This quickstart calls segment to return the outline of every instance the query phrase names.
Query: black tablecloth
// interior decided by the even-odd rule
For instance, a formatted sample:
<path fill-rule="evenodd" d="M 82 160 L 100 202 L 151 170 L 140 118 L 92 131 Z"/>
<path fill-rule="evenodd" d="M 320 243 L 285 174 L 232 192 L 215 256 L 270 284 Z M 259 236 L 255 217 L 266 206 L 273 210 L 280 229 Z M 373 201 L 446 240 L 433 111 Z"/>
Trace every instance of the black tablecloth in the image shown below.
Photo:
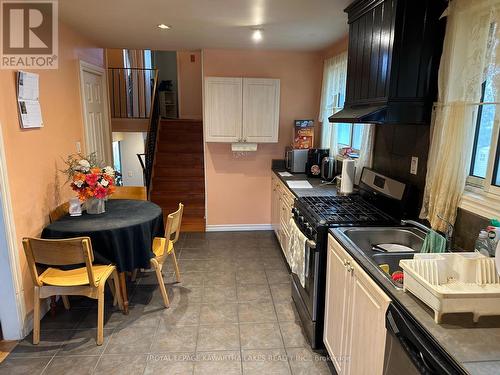
<path fill-rule="evenodd" d="M 115 263 L 119 272 L 132 271 L 137 268 L 150 268 L 150 260 L 153 255 L 152 250 L 152 242 L 154 237 L 164 237 L 163 217 L 161 208 L 152 202 L 135 200 L 108 200 L 106 204 L 106 212 L 98 215 L 89 215 L 85 212 L 78 217 L 65 216 L 45 228 L 42 233 L 42 238 L 49 239 L 56 239 L 86 236 L 91 238 L 94 255 L 96 263 L 103 264 Z"/>

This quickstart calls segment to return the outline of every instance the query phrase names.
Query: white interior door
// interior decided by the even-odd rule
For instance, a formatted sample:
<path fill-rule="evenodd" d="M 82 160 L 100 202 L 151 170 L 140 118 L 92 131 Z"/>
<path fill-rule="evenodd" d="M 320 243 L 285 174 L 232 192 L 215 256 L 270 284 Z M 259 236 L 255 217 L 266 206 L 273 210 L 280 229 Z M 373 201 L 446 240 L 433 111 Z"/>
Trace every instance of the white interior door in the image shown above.
<path fill-rule="evenodd" d="M 111 150 L 112 146 L 107 101 L 107 96 L 104 70 L 96 66 L 84 62 L 80 62 L 80 67 L 82 102 L 85 131 L 85 138 L 86 152 L 89 153 L 95 152 L 98 158 L 107 164 L 110 164 L 112 160 L 112 154 Z"/>
<path fill-rule="evenodd" d="M 278 142 L 279 116 L 280 92 L 280 79 L 243 78 L 243 139 L 245 142 L 260 143 L 271 143 Z"/>

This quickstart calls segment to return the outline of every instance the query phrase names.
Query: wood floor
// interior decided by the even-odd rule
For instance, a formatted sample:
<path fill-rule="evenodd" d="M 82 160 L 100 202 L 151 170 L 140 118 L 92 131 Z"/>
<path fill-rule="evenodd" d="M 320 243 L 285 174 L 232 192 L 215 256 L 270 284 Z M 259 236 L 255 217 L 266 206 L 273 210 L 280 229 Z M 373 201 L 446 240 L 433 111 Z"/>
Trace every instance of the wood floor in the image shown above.
<path fill-rule="evenodd" d="M 205 228 L 205 193 L 204 170 L 203 137 L 203 126 L 201 120 L 161 120 L 160 128 L 152 182 L 151 200 L 160 206 L 166 214 L 176 210 L 179 202 L 185 204 L 182 226 L 182 232 L 203 232 Z"/>
<path fill-rule="evenodd" d="M 0 363 L 6 358 L 15 346 L 17 343 L 17 341 L 8 341 L 0 340 Z"/>

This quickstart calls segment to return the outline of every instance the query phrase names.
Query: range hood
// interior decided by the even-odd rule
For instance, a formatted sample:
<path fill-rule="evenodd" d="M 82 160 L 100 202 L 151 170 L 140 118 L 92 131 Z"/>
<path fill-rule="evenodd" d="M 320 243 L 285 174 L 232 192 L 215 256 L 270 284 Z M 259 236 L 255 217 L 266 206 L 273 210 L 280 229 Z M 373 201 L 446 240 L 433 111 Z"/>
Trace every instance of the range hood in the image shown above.
<path fill-rule="evenodd" d="M 385 122 L 387 111 L 387 106 L 366 106 L 345 108 L 340 111 L 329 117 L 329 122 L 334 123 L 363 123 L 382 124 Z"/>
<path fill-rule="evenodd" d="M 329 118 L 329 122 L 338 123 L 409 124 L 430 124 L 433 103 L 437 96 L 438 71 L 444 36 L 446 20 L 440 18 L 447 5 L 447 0 L 356 0 L 344 10 L 348 14 L 349 34 L 349 42 L 345 101 L 342 110 Z"/>

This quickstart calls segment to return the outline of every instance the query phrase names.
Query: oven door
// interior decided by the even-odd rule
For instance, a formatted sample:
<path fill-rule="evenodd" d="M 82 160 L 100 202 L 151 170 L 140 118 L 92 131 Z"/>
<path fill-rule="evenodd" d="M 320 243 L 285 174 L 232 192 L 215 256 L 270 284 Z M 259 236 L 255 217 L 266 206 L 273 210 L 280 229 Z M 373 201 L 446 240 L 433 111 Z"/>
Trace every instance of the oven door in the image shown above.
<path fill-rule="evenodd" d="M 302 231 L 300 226 L 296 222 L 295 218 L 292 224 L 296 227 L 294 229 L 299 231 L 308 238 L 303 249 L 304 253 L 303 261 L 304 265 L 303 274 L 304 272 L 304 285 L 302 284 L 300 276 L 292 269 L 292 277 L 295 287 L 298 291 L 301 299 L 307 310 L 311 320 L 315 321 L 317 316 L 316 305 L 314 302 L 317 297 L 317 276 L 319 265 L 319 260 L 317 255 L 315 238 L 316 236 L 307 235 Z"/>

